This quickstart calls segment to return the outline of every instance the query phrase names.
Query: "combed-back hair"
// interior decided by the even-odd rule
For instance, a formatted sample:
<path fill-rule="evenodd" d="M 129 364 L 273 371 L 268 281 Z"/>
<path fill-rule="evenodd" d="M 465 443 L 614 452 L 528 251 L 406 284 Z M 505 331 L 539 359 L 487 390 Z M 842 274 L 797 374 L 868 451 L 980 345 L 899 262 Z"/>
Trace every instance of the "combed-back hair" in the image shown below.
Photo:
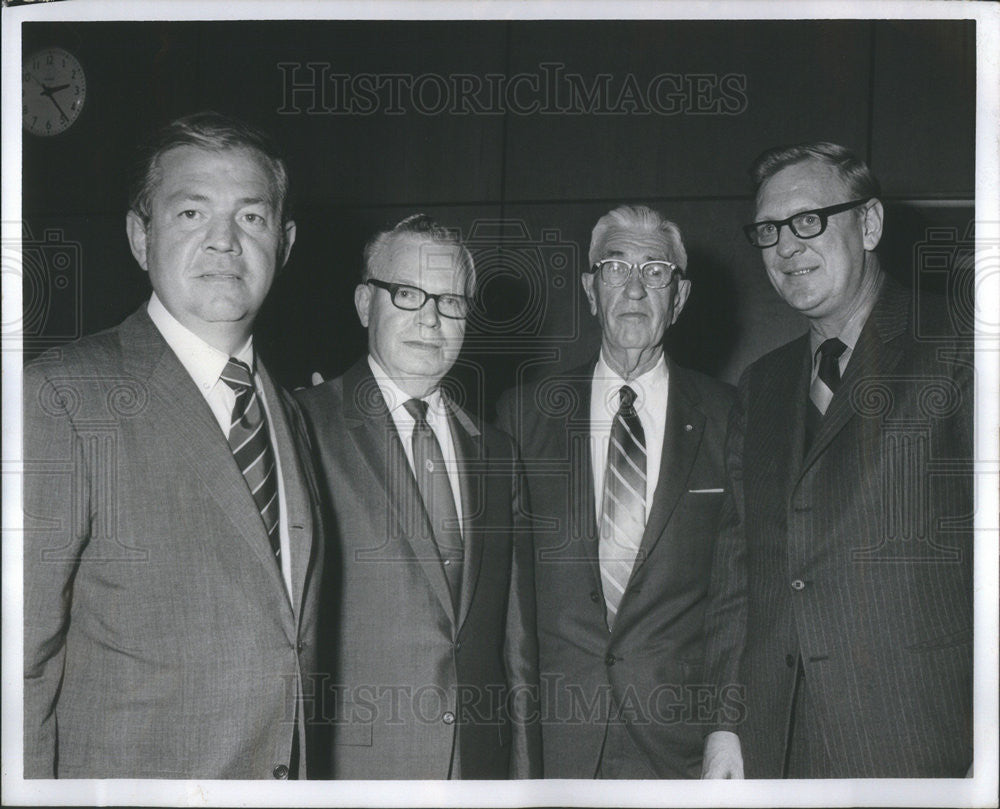
<path fill-rule="evenodd" d="M 471 254 L 462 242 L 457 232 L 442 226 L 426 213 L 417 213 L 404 218 L 393 227 L 379 232 L 369 240 L 364 249 L 364 263 L 361 282 L 382 277 L 388 260 L 388 249 L 396 239 L 411 236 L 437 244 L 456 246 L 458 250 L 460 265 L 464 272 L 466 294 L 471 297 L 475 288 L 475 268 Z"/>
<path fill-rule="evenodd" d="M 176 119 L 160 129 L 140 147 L 132 174 L 129 196 L 129 206 L 145 224 L 149 223 L 151 212 L 151 200 L 162 178 L 160 162 L 163 155 L 174 148 L 187 145 L 214 151 L 244 148 L 257 152 L 271 175 L 275 206 L 279 212 L 282 229 L 290 217 L 289 182 L 287 168 L 283 157 L 274 141 L 263 131 L 237 118 L 213 111 L 203 111 Z"/>
<path fill-rule="evenodd" d="M 601 257 L 601 252 L 610 230 L 624 230 L 648 234 L 663 234 L 670 249 L 670 260 L 677 264 L 682 273 L 686 275 L 687 257 L 681 232 L 676 224 L 668 220 L 659 212 L 647 206 L 641 205 L 622 205 L 612 210 L 600 218 L 593 228 L 590 245 L 588 271 Z"/>
<path fill-rule="evenodd" d="M 847 147 L 829 142 L 820 141 L 775 147 L 765 151 L 758 156 L 750 167 L 749 172 L 756 194 L 767 179 L 786 167 L 810 160 L 816 160 L 833 168 L 846 186 L 852 199 L 868 199 L 881 196 L 880 184 L 866 163 Z"/>

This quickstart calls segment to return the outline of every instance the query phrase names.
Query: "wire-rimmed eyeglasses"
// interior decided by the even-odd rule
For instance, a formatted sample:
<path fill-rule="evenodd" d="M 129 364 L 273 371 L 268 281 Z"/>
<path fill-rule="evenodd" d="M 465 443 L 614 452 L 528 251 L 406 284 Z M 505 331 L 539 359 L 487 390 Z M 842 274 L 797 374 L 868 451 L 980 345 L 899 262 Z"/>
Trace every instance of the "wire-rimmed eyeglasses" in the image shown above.
<path fill-rule="evenodd" d="M 592 271 L 599 274 L 601 281 L 608 286 L 615 287 L 625 286 L 631 277 L 633 270 L 637 268 L 640 281 L 646 288 L 660 289 L 669 286 L 675 276 L 681 273 L 680 268 L 672 262 L 664 260 L 653 260 L 638 264 L 632 264 L 624 260 L 609 258 L 597 262 L 592 266 Z"/>

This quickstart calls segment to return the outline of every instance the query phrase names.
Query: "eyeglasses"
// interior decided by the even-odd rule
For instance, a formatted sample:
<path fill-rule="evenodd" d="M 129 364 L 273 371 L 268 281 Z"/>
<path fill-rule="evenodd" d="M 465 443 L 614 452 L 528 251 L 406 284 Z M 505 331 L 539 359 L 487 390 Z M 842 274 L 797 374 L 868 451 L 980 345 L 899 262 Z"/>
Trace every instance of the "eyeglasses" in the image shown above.
<path fill-rule="evenodd" d="M 449 293 L 433 294 L 414 286 L 385 282 L 378 279 L 368 279 L 367 283 L 390 292 L 392 304 L 400 309 L 413 311 L 421 309 L 428 299 L 433 300 L 438 314 L 444 317 L 454 319 L 465 319 L 468 315 L 471 304 L 467 296 Z"/>
<path fill-rule="evenodd" d="M 657 289 L 669 286 L 675 275 L 681 272 L 678 266 L 672 262 L 664 260 L 657 260 L 649 261 L 639 264 L 634 264 L 618 259 L 605 259 L 595 263 L 592 268 L 592 272 L 598 272 L 603 283 L 612 287 L 618 287 L 625 286 L 630 280 L 633 269 L 638 269 L 638 275 L 643 287 Z"/>
<path fill-rule="evenodd" d="M 781 221 L 762 221 L 743 226 L 743 230 L 751 245 L 762 249 L 773 246 L 779 242 L 781 227 L 787 225 L 794 235 L 802 239 L 810 239 L 818 236 L 825 231 L 829 216 L 849 210 L 867 202 L 869 198 L 865 198 L 802 212 Z"/>

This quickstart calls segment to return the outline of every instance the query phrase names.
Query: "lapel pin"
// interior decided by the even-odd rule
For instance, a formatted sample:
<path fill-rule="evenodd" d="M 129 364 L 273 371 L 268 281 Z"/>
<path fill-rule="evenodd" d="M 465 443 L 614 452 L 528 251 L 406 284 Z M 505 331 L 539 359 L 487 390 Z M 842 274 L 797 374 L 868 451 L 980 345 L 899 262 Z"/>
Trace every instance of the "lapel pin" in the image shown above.
<path fill-rule="evenodd" d="M 685 431 L 689 432 L 693 430 L 693 426 L 690 424 L 686 424 L 684 428 L 686 430 Z"/>

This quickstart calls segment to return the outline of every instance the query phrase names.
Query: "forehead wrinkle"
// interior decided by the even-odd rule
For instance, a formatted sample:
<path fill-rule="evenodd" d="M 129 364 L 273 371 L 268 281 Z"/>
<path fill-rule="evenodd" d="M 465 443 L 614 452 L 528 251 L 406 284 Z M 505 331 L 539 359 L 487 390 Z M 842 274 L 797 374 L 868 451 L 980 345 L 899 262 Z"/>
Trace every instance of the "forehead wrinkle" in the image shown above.
<path fill-rule="evenodd" d="M 615 258 L 624 257 L 630 253 L 637 253 L 642 256 L 641 261 L 665 259 L 673 261 L 673 254 L 671 246 L 664 234 L 632 231 L 618 228 L 609 231 L 602 244 L 599 253 L 604 258 Z"/>

